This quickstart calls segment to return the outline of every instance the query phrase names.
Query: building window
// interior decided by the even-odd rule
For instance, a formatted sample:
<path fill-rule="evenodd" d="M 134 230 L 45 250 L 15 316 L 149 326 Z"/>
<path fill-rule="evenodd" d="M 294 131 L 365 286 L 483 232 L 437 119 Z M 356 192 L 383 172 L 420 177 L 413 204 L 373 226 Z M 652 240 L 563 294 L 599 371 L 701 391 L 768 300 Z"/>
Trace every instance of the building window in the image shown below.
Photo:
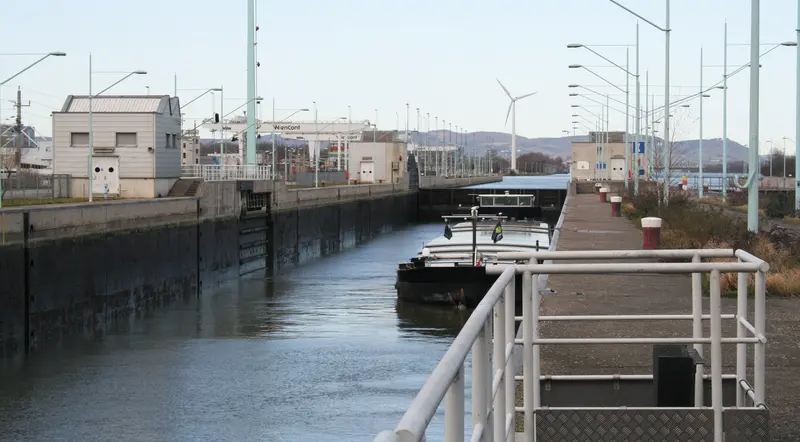
<path fill-rule="evenodd" d="M 116 135 L 116 147 L 137 147 L 138 144 L 137 139 L 137 133 L 119 133 L 119 131 Z"/>
<path fill-rule="evenodd" d="M 185 160 L 186 156 L 186 154 L 187 153 L 183 152 L 182 156 Z"/>
<path fill-rule="evenodd" d="M 178 144 L 177 134 L 172 134 L 171 136 L 172 142 L 171 146 L 174 148 L 177 148 Z"/>
<path fill-rule="evenodd" d="M 71 147 L 89 147 L 89 136 L 88 132 L 86 133 L 71 133 L 70 142 Z"/>
<path fill-rule="evenodd" d="M 165 148 L 169 149 L 170 147 L 171 149 L 171 139 L 170 134 L 166 134 L 165 141 Z"/>

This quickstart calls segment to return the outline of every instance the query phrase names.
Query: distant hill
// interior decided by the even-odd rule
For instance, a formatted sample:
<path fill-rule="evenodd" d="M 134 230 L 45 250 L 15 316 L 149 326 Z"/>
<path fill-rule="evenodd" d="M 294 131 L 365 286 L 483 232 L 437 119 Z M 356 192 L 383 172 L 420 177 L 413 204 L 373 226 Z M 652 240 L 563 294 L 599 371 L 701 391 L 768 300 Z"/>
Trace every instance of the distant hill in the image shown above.
<path fill-rule="evenodd" d="M 585 140 L 587 136 L 577 136 L 530 138 L 518 135 L 517 140 L 518 155 L 533 152 L 539 152 L 554 157 L 560 156 L 565 159 L 571 157 L 571 144 L 573 140 Z M 500 132 L 474 132 L 465 134 L 466 144 L 469 152 L 474 148 L 478 155 L 483 155 L 490 150 L 500 153 L 505 152 L 510 154 L 511 140 L 511 134 Z M 722 158 L 722 138 L 703 139 L 703 155 L 704 165 Z M 676 142 L 676 152 L 685 157 L 687 161 L 696 161 L 700 140 L 694 139 Z M 730 162 L 747 160 L 748 148 L 735 141 L 729 139 L 727 144 L 727 155 Z M 428 140 L 430 144 L 440 143 L 443 137 L 454 140 L 456 135 L 463 136 L 444 130 L 428 132 Z M 275 141 L 281 145 L 300 146 L 305 144 L 305 140 L 285 139 L 278 136 Z M 412 141 L 421 144 L 425 143 L 426 133 L 412 133 Z M 214 143 L 214 139 L 202 139 L 200 144 L 207 145 Z M 260 140 L 259 145 L 268 144 L 272 141 L 268 138 Z"/>

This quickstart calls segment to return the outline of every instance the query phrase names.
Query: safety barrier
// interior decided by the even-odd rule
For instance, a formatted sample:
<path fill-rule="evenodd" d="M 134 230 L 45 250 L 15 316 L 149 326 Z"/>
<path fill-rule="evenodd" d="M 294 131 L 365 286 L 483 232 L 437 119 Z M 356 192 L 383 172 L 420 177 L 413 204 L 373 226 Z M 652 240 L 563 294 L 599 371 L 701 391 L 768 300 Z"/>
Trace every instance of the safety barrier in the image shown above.
<path fill-rule="evenodd" d="M 206 165 L 194 164 L 196 165 L 182 165 L 181 178 L 200 178 L 207 182 L 218 181 L 253 180 L 272 180 L 271 167 L 267 165 Z"/>
<path fill-rule="evenodd" d="M 695 249 L 685 250 L 551 251 L 499 253 L 497 258 L 517 263 L 489 265 L 486 272 L 500 276 L 476 308 L 446 353 L 418 393 L 394 430 L 381 432 L 374 442 L 407 442 L 424 440 L 426 429 L 443 399 L 445 442 L 464 442 L 464 361 L 472 350 L 472 441 L 514 441 L 515 412 L 523 412 L 524 441 L 617 440 L 636 433 L 638 440 L 707 440 L 717 442 L 737 440 L 759 441 L 768 439 L 768 411 L 765 404 L 765 293 L 767 263 L 745 251 L 728 249 Z M 540 346 L 572 344 L 692 344 L 699 355 L 703 355 L 703 345 L 710 345 L 710 375 L 705 375 L 703 365 L 697 366 L 694 378 L 694 407 L 553 407 L 542 403 L 542 382 L 633 381 L 653 380 L 653 375 L 541 375 Z M 692 274 L 692 313 L 683 314 L 541 316 L 538 310 L 539 274 L 623 274 L 627 273 Z M 692 337 L 542 338 L 539 333 L 540 323 L 546 321 L 692 321 Z M 720 277 L 721 273 L 738 273 L 737 309 L 735 314 L 723 314 L 721 308 Z M 734 374 L 722 374 L 722 344 L 736 343 L 736 369 Z M 522 317 L 514 315 L 515 274 L 523 274 Z M 515 377 L 512 355 L 515 343 L 523 346 L 523 372 Z M 749 275 L 754 274 L 754 324 L 747 320 Z M 723 404 L 723 379 L 735 381 L 735 403 Z M 702 314 L 703 274 L 709 274 L 710 313 Z M 747 344 L 754 345 L 753 385 L 747 379 Z M 734 320 L 737 324 L 735 337 L 722 337 L 721 320 Z M 576 260 L 630 260 L 634 262 L 552 264 L 548 262 Z M 515 380 L 523 381 L 523 407 L 515 407 Z M 710 407 L 703 405 L 704 382 L 711 380 Z M 515 321 L 522 321 L 522 339 L 515 339 Z M 710 258 L 737 258 L 736 262 L 702 262 Z M 688 262 L 635 262 L 654 259 L 692 260 Z M 703 323 L 710 320 L 710 336 L 703 337 Z"/>

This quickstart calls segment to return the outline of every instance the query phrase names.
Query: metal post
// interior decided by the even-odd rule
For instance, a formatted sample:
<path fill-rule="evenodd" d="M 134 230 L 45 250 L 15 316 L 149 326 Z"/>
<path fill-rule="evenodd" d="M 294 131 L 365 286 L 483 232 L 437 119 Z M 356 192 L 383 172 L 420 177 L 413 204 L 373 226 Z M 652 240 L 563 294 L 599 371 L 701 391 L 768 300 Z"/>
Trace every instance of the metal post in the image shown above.
<path fill-rule="evenodd" d="M 724 46 L 723 57 L 724 61 L 723 68 L 723 114 L 722 129 L 723 133 L 722 138 L 722 161 L 723 159 L 722 170 L 723 177 L 722 186 L 722 199 L 725 203 L 727 199 L 727 184 L 728 179 L 727 170 L 727 96 L 728 93 L 727 82 L 728 75 L 727 70 L 727 20 L 724 25 Z M 798 92 L 798 103 L 800 103 L 800 89 Z M 798 79 L 798 83 L 800 86 L 800 73 Z M 798 58 L 798 62 L 800 67 L 800 58 Z M 797 128 L 800 132 L 800 127 Z M 800 8 L 798 10 L 800 14 Z"/>
<path fill-rule="evenodd" d="M 754 327 L 756 334 L 762 336 L 766 334 L 765 327 L 765 314 L 766 304 L 765 295 L 766 291 L 765 288 L 766 276 L 764 272 L 759 271 L 755 274 L 755 278 Z M 765 399 L 765 345 L 762 341 L 755 344 L 754 359 L 754 386 L 753 384 L 755 404 L 757 406 L 764 403 Z"/>
<path fill-rule="evenodd" d="M 532 344 L 532 350 L 533 368 L 532 377 L 533 389 L 532 387 L 533 399 L 533 407 L 534 415 L 541 405 L 540 376 L 541 367 L 540 356 L 540 346 L 537 344 Z M 531 276 L 530 290 L 531 304 L 532 339 L 539 339 L 539 302 L 540 298 L 539 291 L 539 275 L 537 274 Z M 528 262 L 533 265 L 538 265 L 538 259 L 532 259 Z"/>
<path fill-rule="evenodd" d="M 692 303 L 693 325 L 693 338 L 702 338 L 703 333 L 702 312 L 702 273 L 696 272 L 692 274 Z M 697 364 L 695 378 L 695 390 L 694 407 L 703 407 L 703 364 Z M 703 344 L 695 343 L 694 348 L 700 357 L 703 357 Z M 699 263 L 703 261 L 700 256 L 696 254 L 692 259 L 692 263 Z"/>
<path fill-rule="evenodd" d="M 611 140 L 608 137 L 608 132 L 611 128 L 611 123 L 609 119 L 609 115 L 611 114 L 611 110 L 609 107 L 608 95 L 606 95 L 606 144 L 605 159 L 604 157 L 605 164 L 606 178 L 611 182 L 611 169 L 608 168 L 609 163 L 611 163 L 611 147 L 609 144 Z"/>
<path fill-rule="evenodd" d="M 92 56 L 90 52 L 89 57 L 89 85 L 88 108 L 89 144 L 88 167 L 88 201 L 93 202 L 93 172 L 94 168 L 93 163 L 93 130 L 92 107 L 93 103 L 92 96 Z"/>
<path fill-rule="evenodd" d="M 456 376 L 446 392 L 445 397 L 444 411 L 445 415 L 445 429 L 444 427 L 445 442 L 464 442 L 464 418 L 465 414 L 464 405 L 464 366 L 462 364 Z"/>
<path fill-rule="evenodd" d="M 750 47 L 751 51 L 750 72 L 750 116 L 749 129 L 750 177 L 748 191 L 748 230 L 752 232 L 759 232 L 758 210 L 759 198 L 758 192 L 759 158 L 759 93 L 760 72 L 759 65 L 760 31 L 759 27 L 760 19 L 760 0 L 751 0 L 751 32 Z"/>
<path fill-rule="evenodd" d="M 490 378 L 490 368 L 486 356 L 488 350 L 485 335 L 491 331 L 487 328 L 488 320 L 483 326 L 472 346 L 472 424 L 473 428 L 480 423 L 488 422 L 487 417 L 488 399 L 485 384 Z"/>
<path fill-rule="evenodd" d="M 505 324 L 507 319 L 505 305 L 505 297 L 503 295 L 495 305 L 494 310 L 493 333 L 493 375 L 503 373 L 503 376 L 507 378 L 505 359 L 506 349 Z M 505 385 L 499 385 L 497 394 L 494 400 L 493 417 L 494 441 L 500 442 L 505 440 L 506 399 L 505 398 L 506 390 Z M 491 390 L 489 396 L 491 399 Z M 489 385 L 493 385 L 492 381 Z"/>
<path fill-rule="evenodd" d="M 246 159 L 245 164 L 251 165 L 255 164 L 256 144 L 256 94 L 255 85 L 256 77 L 255 54 L 255 4 L 256 0 L 248 0 L 247 11 L 247 92 L 247 119 L 246 142 Z"/>
<path fill-rule="evenodd" d="M 703 184 L 704 186 L 703 176 L 703 101 L 703 50 L 701 46 L 700 51 L 700 91 L 699 100 L 700 98 L 699 110 L 700 114 L 699 119 L 699 148 L 698 157 L 699 177 L 698 194 L 699 198 L 703 199 Z"/>
<path fill-rule="evenodd" d="M 670 68 L 670 5 L 670 0 L 666 0 L 666 21 L 665 32 L 666 36 L 665 47 L 665 100 L 664 131 L 663 135 L 664 145 L 664 165 L 662 169 L 664 173 L 664 204 L 668 206 L 669 198 L 670 182 L 669 178 L 670 174 L 670 162 L 671 158 L 670 149 L 669 119 L 670 107 L 670 84 L 669 80 Z"/>
<path fill-rule="evenodd" d="M 630 159 L 632 156 L 630 151 L 629 132 L 630 115 L 629 104 L 629 85 L 630 81 L 629 52 L 629 48 L 626 48 L 626 102 L 625 139 L 625 166 L 623 171 L 625 183 L 625 187 L 626 193 L 629 189 L 630 178 Z M 636 139 L 634 136 L 634 146 L 636 146 Z"/>
<path fill-rule="evenodd" d="M 747 318 L 748 302 L 748 287 L 749 273 L 738 273 L 737 290 L 737 338 L 742 338 L 747 337 L 748 332 L 744 325 L 739 320 Z M 736 396 L 736 407 L 745 407 L 747 395 L 739 383 L 746 378 L 747 368 L 747 343 L 736 343 L 736 379 L 737 383 Z M 737 261 L 743 262 L 741 258 Z"/>
<path fill-rule="evenodd" d="M 504 294 L 505 302 L 505 337 L 506 347 L 511 346 L 513 351 L 516 336 L 515 329 L 515 311 L 516 299 L 515 295 L 516 291 L 515 276 L 505 288 Z M 513 357 L 505 365 L 505 405 L 506 419 L 511 421 L 509 427 L 512 434 L 515 430 L 516 416 L 515 407 L 516 403 L 515 398 L 516 392 L 515 369 Z M 504 437 L 503 441 L 507 440 Z"/>
<path fill-rule="evenodd" d="M 800 159 L 800 139 L 800 1 L 798 1 L 797 12 L 797 20 L 796 31 L 798 44 L 796 48 L 796 115 L 795 158 L 795 216 L 800 216 L 800 161 L 797 160 Z"/>
<path fill-rule="evenodd" d="M 715 269 L 711 271 L 710 284 L 710 321 L 711 343 L 711 367 L 712 387 L 711 391 L 712 401 L 712 406 L 714 417 L 714 442 L 723 442 L 723 411 L 722 368 L 721 308 L 720 291 L 720 271 Z"/>
<path fill-rule="evenodd" d="M 538 382 L 538 378 L 534 378 L 533 344 L 532 342 L 534 333 L 533 328 L 533 317 L 532 279 L 531 272 L 525 271 L 522 276 L 523 318 L 522 324 L 523 332 L 523 396 L 524 418 L 523 422 L 524 440 L 529 441 L 534 441 L 534 383 Z"/>
<path fill-rule="evenodd" d="M 273 127 L 272 134 L 272 153 L 271 170 L 271 174 L 274 175 L 275 168 L 276 142 L 276 135 Z M 273 111 L 272 118 L 272 122 L 276 121 L 275 106 L 275 99 L 273 96 L 272 104 Z M 286 158 L 284 158 L 284 162 L 286 162 Z M 286 177 L 283 178 L 286 180 Z M 274 176 L 272 177 L 274 180 Z"/>
<path fill-rule="evenodd" d="M 635 195 L 638 195 L 639 189 L 639 181 L 640 159 L 638 145 L 641 136 L 640 115 L 640 87 L 639 54 L 639 26 L 637 21 L 636 30 L 636 109 L 635 116 L 636 114 L 635 129 L 636 133 L 635 140 L 637 144 L 634 155 L 634 191 Z"/>

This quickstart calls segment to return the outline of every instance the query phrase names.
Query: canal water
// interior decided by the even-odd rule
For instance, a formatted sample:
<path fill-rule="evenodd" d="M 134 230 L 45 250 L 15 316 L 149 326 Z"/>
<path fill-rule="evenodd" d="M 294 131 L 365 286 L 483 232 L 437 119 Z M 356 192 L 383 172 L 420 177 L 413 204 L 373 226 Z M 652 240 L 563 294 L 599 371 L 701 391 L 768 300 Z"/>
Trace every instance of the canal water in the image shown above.
<path fill-rule="evenodd" d="M 25 361 L 0 365 L 0 440 L 93 441 L 370 441 L 380 431 L 393 428 L 468 316 L 455 310 L 397 304 L 394 285 L 396 264 L 416 253 L 424 242 L 442 233 L 441 223 L 413 226 L 381 236 L 357 248 L 287 271 L 270 281 L 257 277 L 245 278 L 119 326 L 93 339 L 79 338 L 38 352 Z M 441 416 L 430 425 L 428 440 L 441 440 Z"/>

